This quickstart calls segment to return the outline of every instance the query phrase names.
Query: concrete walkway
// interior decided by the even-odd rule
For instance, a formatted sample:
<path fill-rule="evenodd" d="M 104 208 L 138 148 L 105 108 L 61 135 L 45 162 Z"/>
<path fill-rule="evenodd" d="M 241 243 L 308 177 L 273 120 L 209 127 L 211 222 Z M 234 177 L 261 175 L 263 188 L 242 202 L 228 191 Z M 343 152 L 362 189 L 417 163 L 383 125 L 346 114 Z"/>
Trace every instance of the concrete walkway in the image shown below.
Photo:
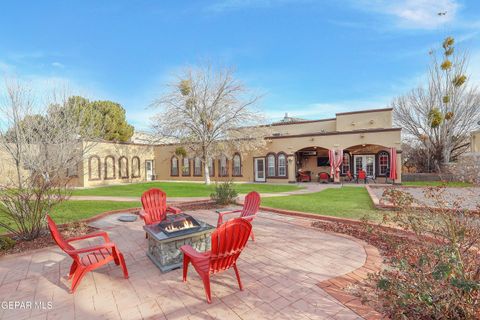
<path fill-rule="evenodd" d="M 299 186 L 304 187 L 303 189 L 285 192 L 271 193 L 261 193 L 261 197 L 273 197 L 294 195 L 311 193 L 318 192 L 324 190 L 328 188 L 339 188 L 342 186 L 339 184 L 329 184 L 307 183 L 300 183 Z M 71 196 L 69 200 L 92 201 L 106 201 L 129 202 L 139 202 L 141 197 L 127 197 L 105 196 Z M 209 200 L 211 197 L 168 197 L 168 202 L 186 202 L 202 200 Z M 239 200 L 243 201 L 245 194 L 239 194 Z"/>
<path fill-rule="evenodd" d="M 130 275 L 128 280 L 123 278 L 120 268 L 112 263 L 86 275 L 75 294 L 70 294 L 68 290 L 70 283 L 66 278 L 72 259 L 55 246 L 31 252 L 0 258 L 0 300 L 5 301 L 30 301 L 52 303 L 52 308 L 17 309 L 13 310 L 0 309 L 0 319 L 192 319 L 244 319 L 332 319 L 345 320 L 361 318 L 317 285 L 321 281 L 351 272 L 365 264 L 366 253 L 362 246 L 350 239 L 310 228 L 311 220 L 261 212 L 254 222 L 256 242 L 250 242 L 240 257 L 238 264 L 245 291 L 239 291 L 233 270 L 212 276 L 212 305 L 206 303 L 202 282 L 194 269 L 190 267 L 188 282 L 182 283 L 182 270 L 178 269 L 163 275 L 146 256 L 147 243 L 141 221 L 122 223 L 117 220 L 118 215 L 112 215 L 95 222 L 95 226 L 106 230 L 124 254 Z M 191 213 L 195 217 L 215 225 L 217 216 L 213 211 L 200 210 Z M 96 244 L 90 240 L 82 246 Z"/>

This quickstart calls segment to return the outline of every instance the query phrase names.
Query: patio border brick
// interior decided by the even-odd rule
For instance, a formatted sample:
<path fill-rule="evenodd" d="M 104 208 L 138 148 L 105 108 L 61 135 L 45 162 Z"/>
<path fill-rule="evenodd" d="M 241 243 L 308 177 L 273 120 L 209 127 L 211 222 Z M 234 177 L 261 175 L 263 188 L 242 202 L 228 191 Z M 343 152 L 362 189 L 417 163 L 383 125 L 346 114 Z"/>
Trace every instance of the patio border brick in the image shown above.
<path fill-rule="evenodd" d="M 319 282 L 317 285 L 344 305 L 360 316 L 368 320 L 385 319 L 389 319 L 371 307 L 362 303 L 362 301 L 357 297 L 347 292 L 345 289 L 360 282 L 361 281 L 367 279 L 369 273 L 377 272 L 382 269 L 383 259 L 378 249 L 373 246 L 368 244 L 364 241 L 348 235 L 337 233 L 333 234 L 344 237 L 356 242 L 364 248 L 366 255 L 366 259 L 363 266 L 343 275 L 330 279 Z"/>

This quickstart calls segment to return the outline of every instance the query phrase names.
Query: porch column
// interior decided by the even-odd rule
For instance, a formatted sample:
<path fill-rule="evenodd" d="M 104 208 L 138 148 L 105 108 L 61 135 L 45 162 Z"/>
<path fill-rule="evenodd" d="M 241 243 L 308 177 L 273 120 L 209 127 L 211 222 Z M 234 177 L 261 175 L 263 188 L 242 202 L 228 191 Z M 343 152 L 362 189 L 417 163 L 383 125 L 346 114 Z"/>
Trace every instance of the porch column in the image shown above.
<path fill-rule="evenodd" d="M 398 152 L 397 153 L 397 161 L 396 165 L 397 171 L 397 177 L 395 181 L 395 183 L 401 183 L 402 169 L 402 154 Z"/>
<path fill-rule="evenodd" d="M 291 183 L 296 183 L 296 170 L 295 155 L 289 155 L 287 156 L 288 170 L 287 174 L 288 176 L 288 182 Z"/>

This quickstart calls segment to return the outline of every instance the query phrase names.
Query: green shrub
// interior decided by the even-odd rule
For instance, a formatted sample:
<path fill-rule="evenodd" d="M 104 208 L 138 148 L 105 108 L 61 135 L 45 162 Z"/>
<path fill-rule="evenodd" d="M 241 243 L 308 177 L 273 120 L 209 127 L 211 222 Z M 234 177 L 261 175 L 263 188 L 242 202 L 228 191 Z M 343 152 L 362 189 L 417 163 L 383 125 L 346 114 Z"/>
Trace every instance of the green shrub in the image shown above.
<path fill-rule="evenodd" d="M 2 236 L 1 238 L 0 236 L 0 249 L 1 251 L 8 250 L 14 247 L 16 243 L 16 241 L 12 239 L 11 238 L 6 236 Z"/>
<path fill-rule="evenodd" d="M 215 190 L 215 192 L 211 194 L 211 198 L 216 204 L 223 205 L 234 204 L 238 195 L 237 191 L 234 189 L 234 185 L 232 181 L 228 181 L 226 182 L 220 183 L 216 183 Z"/>

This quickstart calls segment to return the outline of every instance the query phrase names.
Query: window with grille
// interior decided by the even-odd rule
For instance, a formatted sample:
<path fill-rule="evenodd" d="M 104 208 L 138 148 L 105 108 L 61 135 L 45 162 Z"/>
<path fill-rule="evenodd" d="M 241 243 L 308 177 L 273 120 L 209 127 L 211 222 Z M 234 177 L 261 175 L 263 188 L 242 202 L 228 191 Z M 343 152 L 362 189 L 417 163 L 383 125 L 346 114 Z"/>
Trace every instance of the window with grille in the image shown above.
<path fill-rule="evenodd" d="M 379 175 L 386 175 L 388 171 L 389 167 L 389 155 L 387 152 L 383 151 L 379 153 L 378 157 L 379 171 Z"/>
<path fill-rule="evenodd" d="M 202 165 L 201 159 L 199 157 L 195 157 L 194 162 L 194 175 L 197 176 L 201 176 L 202 174 L 202 168 L 201 163 Z"/>
<path fill-rule="evenodd" d="M 341 172 L 343 174 L 347 174 L 348 170 L 349 171 L 351 172 L 350 167 L 350 154 L 346 153 L 343 154 L 343 159 L 342 163 Z"/>
<path fill-rule="evenodd" d="M 267 156 L 267 176 L 272 177 L 276 176 L 275 175 L 275 155 L 271 154 Z"/>
<path fill-rule="evenodd" d="M 286 156 L 283 154 L 279 154 L 278 157 L 277 161 L 278 165 L 278 176 L 284 177 L 287 176 L 287 171 Z"/>
<path fill-rule="evenodd" d="M 236 176 L 240 176 L 242 175 L 241 170 L 241 158 L 239 154 L 235 154 L 233 158 L 233 175 Z"/>
<path fill-rule="evenodd" d="M 174 156 L 171 160 L 171 175 L 174 176 L 178 176 L 179 173 L 178 168 L 178 159 L 175 157 Z"/>

